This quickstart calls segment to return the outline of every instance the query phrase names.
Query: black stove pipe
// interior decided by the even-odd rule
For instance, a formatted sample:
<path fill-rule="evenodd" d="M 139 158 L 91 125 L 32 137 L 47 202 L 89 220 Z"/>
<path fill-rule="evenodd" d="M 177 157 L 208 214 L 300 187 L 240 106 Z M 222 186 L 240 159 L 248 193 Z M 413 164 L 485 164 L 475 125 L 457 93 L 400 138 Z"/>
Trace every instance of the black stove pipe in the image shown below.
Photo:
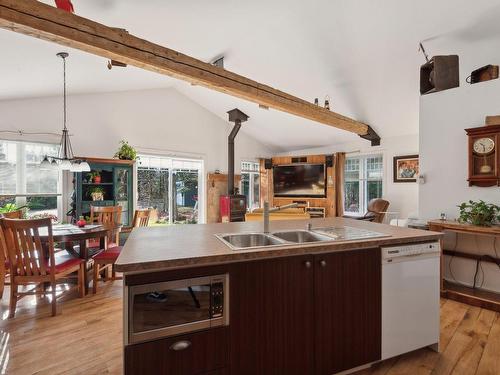
<path fill-rule="evenodd" d="M 234 140 L 239 131 L 241 127 L 241 120 L 237 119 L 231 132 L 228 137 L 228 195 L 234 195 Z"/>
<path fill-rule="evenodd" d="M 229 116 L 229 121 L 234 122 L 234 126 L 231 132 L 228 137 L 228 190 L 228 195 L 234 195 L 234 140 L 239 131 L 241 127 L 242 122 L 247 121 L 248 116 L 236 108 L 227 112 Z"/>

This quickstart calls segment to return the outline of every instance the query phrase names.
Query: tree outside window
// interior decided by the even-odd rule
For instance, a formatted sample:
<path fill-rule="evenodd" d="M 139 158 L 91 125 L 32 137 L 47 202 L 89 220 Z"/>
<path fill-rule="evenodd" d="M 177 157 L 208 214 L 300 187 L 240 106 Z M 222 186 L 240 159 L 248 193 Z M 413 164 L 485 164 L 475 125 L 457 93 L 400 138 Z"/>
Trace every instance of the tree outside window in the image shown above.
<path fill-rule="evenodd" d="M 351 157 L 346 159 L 344 170 L 345 175 L 344 194 L 344 212 L 352 214 L 363 214 L 367 211 L 368 202 L 372 199 L 377 198 L 381 198 L 383 193 L 383 159 L 382 155 L 369 155 L 367 156 Z"/>
<path fill-rule="evenodd" d="M 200 184 L 202 180 L 203 162 L 199 160 L 179 159 L 149 155 L 140 155 L 138 165 L 138 207 L 144 209 L 153 209 L 150 225 L 180 224 L 190 224 L 199 222 L 199 208 Z"/>
<path fill-rule="evenodd" d="M 241 178 L 240 189 L 241 193 L 247 197 L 247 202 L 248 210 L 251 211 L 256 208 L 260 208 L 260 183 L 259 162 L 253 162 L 243 161 L 241 164 Z"/>

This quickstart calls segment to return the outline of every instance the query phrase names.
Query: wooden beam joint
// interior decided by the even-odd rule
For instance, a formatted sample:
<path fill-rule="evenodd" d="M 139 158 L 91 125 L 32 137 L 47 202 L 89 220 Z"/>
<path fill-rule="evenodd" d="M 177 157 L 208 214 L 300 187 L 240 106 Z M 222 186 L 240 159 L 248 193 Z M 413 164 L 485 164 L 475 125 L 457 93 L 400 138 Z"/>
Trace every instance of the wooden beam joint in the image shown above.
<path fill-rule="evenodd" d="M 362 138 L 370 141 L 371 142 L 371 146 L 378 146 L 380 145 L 381 139 L 380 137 L 371 126 L 367 125 L 368 129 L 367 133 L 363 135 L 358 135 Z"/>

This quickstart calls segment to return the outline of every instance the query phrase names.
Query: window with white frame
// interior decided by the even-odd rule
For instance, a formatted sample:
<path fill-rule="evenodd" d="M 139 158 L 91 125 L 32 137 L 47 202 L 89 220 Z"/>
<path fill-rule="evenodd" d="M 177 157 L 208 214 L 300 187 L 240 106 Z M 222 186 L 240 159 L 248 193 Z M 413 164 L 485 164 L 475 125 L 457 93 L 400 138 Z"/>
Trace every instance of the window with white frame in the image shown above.
<path fill-rule="evenodd" d="M 344 210 L 346 213 L 363 215 L 367 211 L 368 202 L 372 199 L 382 197 L 383 189 L 383 159 L 382 155 L 369 155 L 365 156 L 351 157 L 346 159 L 344 173 L 345 180 L 344 187 Z"/>
<path fill-rule="evenodd" d="M 183 224 L 197 223 L 203 221 L 203 205 L 200 201 L 203 197 L 202 191 L 203 183 L 203 161 L 194 159 L 183 159 L 154 155 L 139 155 L 137 173 L 138 195 L 138 208 L 143 209 L 153 209 L 150 221 L 152 225 Z"/>
<path fill-rule="evenodd" d="M 260 207 L 260 182 L 259 163 L 255 162 L 243 161 L 241 164 L 241 184 L 240 182 L 241 189 L 241 193 L 247 197 L 248 210 L 251 211 L 256 208 Z"/>
<path fill-rule="evenodd" d="M 28 217 L 52 217 L 62 219 L 62 202 L 60 197 L 61 185 L 61 173 L 56 170 L 40 170 L 40 163 L 45 155 L 57 156 L 59 145 L 51 144 L 20 142 L 0 140 L 0 207 L 4 208 L 8 204 L 13 204 L 19 207 L 28 206 Z"/>

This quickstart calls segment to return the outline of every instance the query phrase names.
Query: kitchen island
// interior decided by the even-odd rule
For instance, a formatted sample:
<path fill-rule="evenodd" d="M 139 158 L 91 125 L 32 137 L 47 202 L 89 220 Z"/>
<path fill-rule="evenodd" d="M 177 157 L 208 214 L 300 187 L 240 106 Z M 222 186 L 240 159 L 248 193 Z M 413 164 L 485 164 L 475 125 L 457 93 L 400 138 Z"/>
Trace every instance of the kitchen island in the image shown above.
<path fill-rule="evenodd" d="M 124 273 L 124 358 L 126 374 L 238 374 L 332 374 L 364 366 L 386 358 L 383 348 L 383 282 L 382 269 L 383 253 L 391 254 L 390 248 L 413 251 L 411 245 L 436 244 L 442 234 L 341 218 L 300 221 L 279 221 L 271 223 L 271 232 L 287 239 L 286 231 L 305 230 L 310 222 L 312 227 L 311 242 L 268 242 L 270 246 L 254 247 L 236 250 L 224 243 L 218 235 L 262 232 L 262 223 L 256 222 L 140 228 L 131 234 L 116 264 L 116 270 Z M 331 237 L 315 228 L 347 228 L 359 234 L 351 239 Z M 429 304 L 439 307 L 439 268 L 433 267 L 437 286 L 429 285 L 429 293 L 437 299 Z M 435 331 L 440 312 L 432 308 L 429 329 Z M 422 345 L 437 344 L 438 338 Z"/>

